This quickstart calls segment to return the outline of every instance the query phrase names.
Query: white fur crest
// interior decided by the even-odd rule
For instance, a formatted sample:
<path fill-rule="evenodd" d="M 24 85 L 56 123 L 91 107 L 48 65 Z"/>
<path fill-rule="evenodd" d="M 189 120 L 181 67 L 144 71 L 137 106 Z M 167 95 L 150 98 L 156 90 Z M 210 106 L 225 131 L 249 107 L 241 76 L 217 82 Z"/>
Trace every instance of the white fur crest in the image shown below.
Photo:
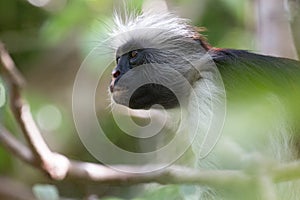
<path fill-rule="evenodd" d="M 190 25 L 190 21 L 187 19 L 181 18 L 172 13 L 166 11 L 162 13 L 158 13 L 151 10 L 146 12 L 140 13 L 136 12 L 130 13 L 125 11 L 123 15 L 115 11 L 114 18 L 114 24 L 110 34 L 113 39 L 114 37 L 112 46 L 115 50 L 129 42 L 131 43 L 142 43 L 143 48 L 153 48 L 153 44 L 156 48 L 156 46 L 163 43 L 165 44 L 171 41 L 176 41 L 181 40 L 184 38 L 191 38 L 200 34 Z"/>

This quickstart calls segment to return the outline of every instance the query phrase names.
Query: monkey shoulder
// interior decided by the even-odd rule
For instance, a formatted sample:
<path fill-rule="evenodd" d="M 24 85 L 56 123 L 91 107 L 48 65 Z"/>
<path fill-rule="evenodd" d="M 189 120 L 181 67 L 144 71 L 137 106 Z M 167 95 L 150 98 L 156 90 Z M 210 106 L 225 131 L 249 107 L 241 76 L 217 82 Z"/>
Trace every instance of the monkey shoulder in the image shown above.
<path fill-rule="evenodd" d="M 209 52 L 222 77 L 226 89 L 232 89 L 236 88 L 236 90 L 246 92 L 250 90 L 272 92 L 280 90 L 288 90 L 291 88 L 295 89 L 300 89 L 300 62 L 295 60 L 284 58 L 257 54 L 245 50 L 225 49 L 216 49 L 212 48 Z"/>
<path fill-rule="evenodd" d="M 237 74 L 243 78 L 250 77 L 254 76 L 263 80 L 273 79 L 273 81 L 283 79 L 295 80 L 299 80 L 300 74 L 300 62 L 292 59 L 263 55 L 249 52 L 245 50 L 225 49 L 211 49 L 209 53 L 219 70 L 222 75 L 227 76 L 231 73 L 236 78 Z"/>
<path fill-rule="evenodd" d="M 209 53 L 214 61 L 218 67 L 229 65 L 228 67 L 232 66 L 235 67 L 244 65 L 246 66 L 253 67 L 266 68 L 270 67 L 271 68 L 276 68 L 274 69 L 275 71 L 277 67 L 278 68 L 284 67 L 288 69 L 295 68 L 295 70 L 300 70 L 300 62 L 298 61 L 286 58 L 269 56 L 250 52 L 246 50 L 227 49 L 213 48 L 209 51 Z"/>

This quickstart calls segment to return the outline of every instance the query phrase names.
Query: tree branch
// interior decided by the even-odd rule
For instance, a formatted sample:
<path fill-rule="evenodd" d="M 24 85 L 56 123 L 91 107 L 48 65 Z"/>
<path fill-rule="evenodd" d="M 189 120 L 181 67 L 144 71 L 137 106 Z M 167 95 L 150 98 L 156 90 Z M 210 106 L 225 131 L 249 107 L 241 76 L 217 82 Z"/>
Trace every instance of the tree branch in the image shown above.
<path fill-rule="evenodd" d="M 84 177 L 84 179 L 95 182 L 99 182 L 104 184 L 123 185 L 143 183 L 154 183 L 152 182 L 163 184 L 194 184 L 210 186 L 215 187 L 223 187 L 227 185 L 238 184 L 246 184 L 250 183 L 251 179 L 248 175 L 241 171 L 227 170 L 201 170 L 182 167 L 176 166 L 172 166 L 152 173 L 136 174 L 120 172 L 114 170 L 104 166 L 96 164 L 88 163 L 84 163 L 72 161 L 71 166 L 69 171 L 69 175 L 73 178 L 80 178 Z M 128 166 L 117 166 L 120 168 L 135 170 L 137 172 L 142 171 L 142 166 L 138 167 Z"/>
<path fill-rule="evenodd" d="M 162 184 L 194 184 L 205 185 L 215 187 L 224 187 L 225 185 L 240 184 L 247 184 L 251 181 L 251 177 L 241 171 L 221 170 L 199 170 L 175 166 L 166 168 L 162 170 L 151 173 L 140 174 L 136 173 L 136 174 L 120 172 L 100 164 L 76 161 L 68 159 L 69 167 L 66 173 L 68 178 L 95 182 L 102 184 L 123 185 L 154 182 Z M 8 150 L 17 157 L 29 164 L 48 173 L 47 168 L 42 168 L 38 165 L 33 155 L 28 147 L 21 143 L 4 128 L 0 125 L 0 143 Z M 118 168 L 129 169 L 136 172 L 141 171 L 144 167 L 122 166 L 118 166 Z M 51 177 L 54 179 L 61 179 L 58 177 Z M 56 165 L 61 165 L 57 161 Z M 54 169 L 60 168 L 59 166 Z"/>
<path fill-rule="evenodd" d="M 35 122 L 34 121 L 29 107 L 22 98 L 20 90 L 24 83 L 23 79 L 24 80 L 16 67 L 12 59 L 4 47 L 3 43 L 0 42 L 0 58 L 2 65 L 2 70 L 7 83 L 10 90 L 10 103 L 11 109 L 17 122 L 22 130 L 23 133 L 35 158 L 35 162 L 34 165 L 37 165 L 44 169 L 52 178 L 57 179 L 63 179 L 66 175 L 69 165 L 69 160 L 65 156 L 51 152 L 48 146 L 45 142 Z"/>
<path fill-rule="evenodd" d="M 284 10 L 284 0 L 256 0 L 255 3 L 256 3 L 257 25 L 256 24 L 257 30 L 257 36 L 258 42 L 257 40 L 258 47 L 260 52 L 266 54 L 294 59 L 297 59 L 298 56 L 296 50 L 293 38 L 289 21 Z"/>
<path fill-rule="evenodd" d="M 296 47 L 298 55 L 298 58 L 300 58 L 300 11 L 299 13 L 300 5 L 300 0 L 285 0 L 287 3 L 287 7 L 290 18 L 291 28 L 293 35 L 295 43 L 295 47 Z"/>
<path fill-rule="evenodd" d="M 0 143 L 13 154 L 15 155 L 22 160 L 27 163 L 29 163 L 33 165 L 35 164 L 35 160 L 34 156 L 30 150 L 23 144 L 17 140 L 0 124 Z"/>

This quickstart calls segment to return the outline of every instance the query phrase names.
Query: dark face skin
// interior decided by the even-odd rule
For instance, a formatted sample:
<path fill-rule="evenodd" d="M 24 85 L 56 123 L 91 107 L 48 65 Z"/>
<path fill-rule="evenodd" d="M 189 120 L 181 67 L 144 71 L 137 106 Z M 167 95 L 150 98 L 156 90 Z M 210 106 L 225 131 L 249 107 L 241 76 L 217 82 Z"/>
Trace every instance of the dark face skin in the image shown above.
<path fill-rule="evenodd" d="M 127 73 L 131 70 L 141 65 L 154 62 L 147 58 L 147 53 L 149 53 L 150 49 L 141 49 L 139 50 L 134 50 L 119 56 L 117 55 L 116 61 L 117 65 L 112 72 L 112 78 L 110 86 L 110 91 L 112 94 L 113 98 L 116 103 L 121 104 L 133 109 L 150 109 L 153 105 L 158 104 L 162 106 L 166 109 L 175 107 L 178 105 L 178 101 L 176 97 L 172 91 L 163 85 L 152 83 L 143 84 L 135 90 L 129 98 L 129 103 L 124 103 L 124 97 L 122 92 L 127 85 L 118 84 L 119 80 Z M 133 75 L 132 75 L 131 79 L 137 78 Z"/>

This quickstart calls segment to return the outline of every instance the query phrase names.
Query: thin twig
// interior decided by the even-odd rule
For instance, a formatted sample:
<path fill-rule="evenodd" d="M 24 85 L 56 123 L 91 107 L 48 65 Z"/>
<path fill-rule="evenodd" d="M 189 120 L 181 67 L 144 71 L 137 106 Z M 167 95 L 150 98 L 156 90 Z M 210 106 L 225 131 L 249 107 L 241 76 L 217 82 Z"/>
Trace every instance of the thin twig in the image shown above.
<path fill-rule="evenodd" d="M 27 163 L 29 163 L 33 165 L 35 164 L 35 160 L 34 156 L 28 147 L 27 147 L 16 139 L 0 124 L 0 143 L 14 155 L 22 160 Z"/>
<path fill-rule="evenodd" d="M 10 105 L 15 118 L 18 124 L 19 124 L 32 152 L 34 155 L 36 161 L 35 165 L 40 165 L 52 178 L 59 179 L 63 179 L 66 175 L 68 170 L 69 164 L 68 160 L 65 156 L 51 152 L 48 146 L 45 142 L 35 122 L 34 121 L 29 107 L 22 98 L 20 90 L 24 82 L 22 77 L 20 73 L 16 67 L 12 59 L 4 47 L 3 43 L 0 42 L 0 58 L 2 65 L 2 70 L 7 83 L 10 90 Z"/>
<path fill-rule="evenodd" d="M 4 45 L 0 40 L 0 61 L 2 64 L 4 73 L 8 73 L 8 75 L 10 78 L 10 82 L 15 85 L 19 87 L 21 87 L 25 85 L 25 81 L 21 74 L 17 69 L 14 62 L 6 50 Z"/>

